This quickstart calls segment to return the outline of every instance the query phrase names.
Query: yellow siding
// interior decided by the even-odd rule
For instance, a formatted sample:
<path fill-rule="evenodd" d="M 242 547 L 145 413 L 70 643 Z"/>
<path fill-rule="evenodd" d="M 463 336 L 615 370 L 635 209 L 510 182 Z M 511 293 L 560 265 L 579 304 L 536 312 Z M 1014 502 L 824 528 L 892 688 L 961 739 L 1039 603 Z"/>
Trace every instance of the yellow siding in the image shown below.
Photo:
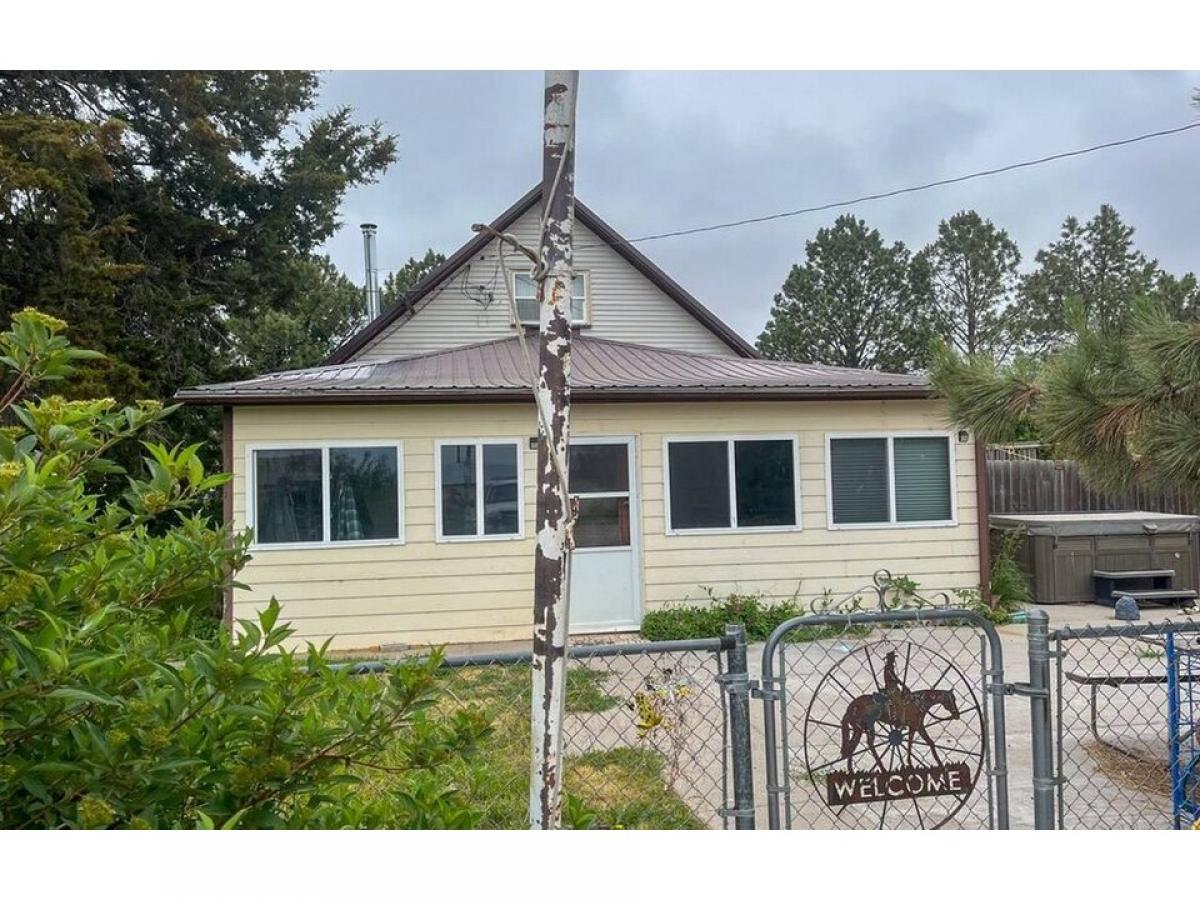
<path fill-rule="evenodd" d="M 703 597 L 703 585 L 718 592 L 761 592 L 773 598 L 851 591 L 866 583 L 878 567 L 913 577 L 926 592 L 978 586 L 978 558 L 973 443 L 955 443 L 958 525 L 944 527 L 829 530 L 826 523 L 824 439 L 828 432 L 945 430 L 938 404 L 931 401 L 864 401 L 641 404 L 575 404 L 572 428 L 577 435 L 634 435 L 637 443 L 643 561 L 641 573 L 643 608 Z M 235 616 L 245 618 L 274 594 L 303 641 L 333 638 L 334 648 L 361 648 L 381 645 L 525 639 L 531 619 L 535 455 L 522 440 L 525 489 L 525 540 L 436 543 L 434 519 L 434 440 L 450 438 L 511 437 L 526 439 L 535 433 L 533 409 L 523 404 L 284 406 L 234 410 L 234 512 L 236 526 L 245 527 L 247 445 L 328 440 L 403 440 L 405 544 L 389 546 L 258 550 L 240 579 L 251 587 L 235 594 Z M 662 459 L 663 437 L 680 434 L 796 434 L 799 443 L 802 531 L 669 536 L 665 532 Z"/>

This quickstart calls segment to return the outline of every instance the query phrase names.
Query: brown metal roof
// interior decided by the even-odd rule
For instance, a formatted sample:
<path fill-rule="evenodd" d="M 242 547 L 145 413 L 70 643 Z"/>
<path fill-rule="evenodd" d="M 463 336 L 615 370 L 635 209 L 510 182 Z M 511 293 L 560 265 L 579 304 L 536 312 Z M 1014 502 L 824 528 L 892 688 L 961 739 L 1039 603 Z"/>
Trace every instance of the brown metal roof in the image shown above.
<path fill-rule="evenodd" d="M 595 401 L 636 400 L 894 398 L 924 398 L 932 395 L 924 376 L 902 375 L 791 362 L 739 358 L 684 352 L 580 336 L 573 340 L 571 388 L 574 399 Z M 191 403 L 249 404 L 282 402 L 525 400 L 530 398 L 530 366 L 516 337 L 394 360 L 351 363 L 270 374 L 245 381 L 201 386 L 180 391 L 176 398 Z M 528 353 L 536 359 L 537 339 L 527 341 Z"/>
<path fill-rule="evenodd" d="M 704 325 L 740 356 L 754 358 L 759 356 L 758 352 L 731 328 L 585 205 L 576 198 L 575 205 L 575 218 L 621 256 L 652 283 Z M 413 286 L 404 301 L 396 303 L 337 348 L 327 360 L 327 365 L 344 363 L 397 320 L 416 315 L 421 300 L 455 273 L 460 267 L 486 248 L 494 238 L 484 231 L 465 244 Z M 542 185 L 534 187 L 490 224 L 491 230 L 503 232 L 541 199 Z"/>

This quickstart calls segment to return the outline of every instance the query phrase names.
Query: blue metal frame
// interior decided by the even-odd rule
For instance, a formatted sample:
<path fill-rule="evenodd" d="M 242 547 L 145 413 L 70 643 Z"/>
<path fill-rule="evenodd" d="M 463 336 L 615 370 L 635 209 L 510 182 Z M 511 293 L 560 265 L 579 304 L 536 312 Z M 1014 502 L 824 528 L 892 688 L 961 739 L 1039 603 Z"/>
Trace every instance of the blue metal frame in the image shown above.
<path fill-rule="evenodd" d="M 1166 650 L 1169 730 L 1168 741 L 1174 825 L 1176 829 L 1191 828 L 1200 817 L 1200 793 L 1196 779 L 1200 771 L 1200 745 L 1197 740 L 1196 699 L 1195 676 L 1200 673 L 1200 658 L 1197 650 L 1189 648 L 1181 650 L 1176 645 L 1176 633 L 1169 629 L 1163 637 Z M 1182 678 L 1180 672 L 1181 667 L 1185 669 Z"/>

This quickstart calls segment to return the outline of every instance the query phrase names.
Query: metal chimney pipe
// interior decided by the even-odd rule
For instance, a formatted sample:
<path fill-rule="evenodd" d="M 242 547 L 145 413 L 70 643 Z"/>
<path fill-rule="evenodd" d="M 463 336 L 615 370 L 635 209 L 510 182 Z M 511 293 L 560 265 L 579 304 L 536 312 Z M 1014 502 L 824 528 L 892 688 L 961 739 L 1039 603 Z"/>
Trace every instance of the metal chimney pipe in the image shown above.
<path fill-rule="evenodd" d="M 363 223 L 361 227 L 363 238 L 365 274 L 365 293 L 368 321 L 373 320 L 380 314 L 380 300 L 377 273 L 376 240 L 376 225 L 371 223 Z"/>

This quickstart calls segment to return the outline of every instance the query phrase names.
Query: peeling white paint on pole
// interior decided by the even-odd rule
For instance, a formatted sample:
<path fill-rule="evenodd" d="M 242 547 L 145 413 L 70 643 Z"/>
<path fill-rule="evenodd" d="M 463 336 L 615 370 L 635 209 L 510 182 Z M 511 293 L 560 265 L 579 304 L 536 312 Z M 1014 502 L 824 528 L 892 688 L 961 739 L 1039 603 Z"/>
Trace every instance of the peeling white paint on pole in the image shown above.
<path fill-rule="evenodd" d="M 573 285 L 572 246 L 574 207 L 574 132 L 578 71 L 546 71 L 543 149 L 543 222 L 537 268 L 539 312 L 539 361 L 536 399 L 539 407 L 538 478 L 536 502 L 536 529 L 532 679 L 532 760 L 530 794 L 530 824 L 535 829 L 556 828 L 560 820 L 562 785 L 562 727 L 565 708 L 571 514 L 566 459 L 569 436 L 570 386 L 570 299 Z"/>

